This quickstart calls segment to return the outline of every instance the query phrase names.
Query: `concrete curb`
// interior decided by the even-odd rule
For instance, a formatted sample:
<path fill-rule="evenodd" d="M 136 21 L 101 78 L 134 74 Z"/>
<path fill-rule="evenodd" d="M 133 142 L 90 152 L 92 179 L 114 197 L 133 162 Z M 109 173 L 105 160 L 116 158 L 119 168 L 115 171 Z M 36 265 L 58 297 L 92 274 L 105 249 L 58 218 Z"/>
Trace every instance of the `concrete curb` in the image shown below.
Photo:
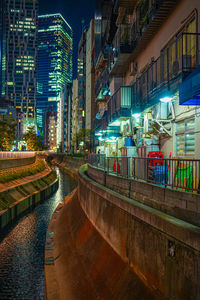
<path fill-rule="evenodd" d="M 59 300 L 61 299 L 60 295 L 58 278 L 57 278 L 55 262 L 58 256 L 57 253 L 58 252 L 56 243 L 55 243 L 54 239 L 55 223 L 60 211 L 64 206 L 69 201 L 74 198 L 77 194 L 77 187 L 71 194 L 64 198 L 63 202 L 65 202 L 63 204 L 59 204 L 55 210 L 51 218 L 48 228 L 46 236 L 45 251 L 45 300 Z"/>

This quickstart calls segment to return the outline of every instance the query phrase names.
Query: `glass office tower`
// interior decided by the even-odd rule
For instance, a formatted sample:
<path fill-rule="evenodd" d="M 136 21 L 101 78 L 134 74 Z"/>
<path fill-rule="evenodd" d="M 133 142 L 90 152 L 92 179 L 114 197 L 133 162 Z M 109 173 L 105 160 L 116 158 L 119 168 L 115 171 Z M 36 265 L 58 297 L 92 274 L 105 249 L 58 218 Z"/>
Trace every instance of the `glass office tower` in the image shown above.
<path fill-rule="evenodd" d="M 37 50 L 37 23 L 38 1 L 28 0 L 1 0 L 0 3 L 1 8 L 0 11 L 1 16 L 0 25 L 0 36 L 1 40 L 0 45 L 0 63 L 1 73 L 0 77 L 1 81 L 1 89 L 0 87 L 1 96 L 4 96 L 13 103 L 19 114 L 23 113 L 27 122 L 27 125 L 34 124 L 36 105 L 36 72 Z"/>
<path fill-rule="evenodd" d="M 44 128 L 45 112 L 52 111 L 59 113 L 60 101 L 61 101 L 60 94 L 62 89 L 64 89 L 65 85 L 72 82 L 72 50 L 73 46 L 72 35 L 72 29 L 61 14 L 54 14 L 50 15 L 43 15 L 39 16 L 38 31 L 38 68 L 37 91 L 37 123 L 41 136 L 44 136 Z"/>

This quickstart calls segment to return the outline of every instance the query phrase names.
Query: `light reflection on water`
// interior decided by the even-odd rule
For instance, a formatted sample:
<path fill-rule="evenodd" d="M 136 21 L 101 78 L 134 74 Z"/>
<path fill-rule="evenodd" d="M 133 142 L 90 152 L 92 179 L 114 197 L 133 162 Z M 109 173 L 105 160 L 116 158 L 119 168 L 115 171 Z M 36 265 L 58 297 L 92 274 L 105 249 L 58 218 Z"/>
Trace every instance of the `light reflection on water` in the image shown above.
<path fill-rule="evenodd" d="M 68 175 L 62 174 L 57 168 L 57 172 L 59 177 L 59 187 L 56 193 L 49 199 L 40 204 L 31 212 L 19 220 L 16 225 L 12 228 L 10 230 L 0 243 L 0 300 L 14 300 L 37 300 L 44 299 L 44 247 L 47 227 L 52 214 L 57 206 L 63 199 L 67 195 L 75 188 L 76 184 Z"/>

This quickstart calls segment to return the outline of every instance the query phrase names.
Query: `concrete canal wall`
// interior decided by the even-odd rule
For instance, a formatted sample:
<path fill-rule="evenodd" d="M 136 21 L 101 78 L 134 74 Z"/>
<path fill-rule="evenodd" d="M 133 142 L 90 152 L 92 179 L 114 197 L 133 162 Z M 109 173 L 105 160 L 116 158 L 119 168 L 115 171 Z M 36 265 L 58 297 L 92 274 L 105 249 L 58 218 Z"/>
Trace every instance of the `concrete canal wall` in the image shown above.
<path fill-rule="evenodd" d="M 200 195 L 187 192 L 180 191 L 162 187 L 158 185 L 153 184 L 142 181 L 124 178 L 121 177 L 114 174 L 108 174 L 102 170 L 88 164 L 88 170 L 87 172 L 89 177 L 99 183 L 123 195 L 136 200 L 175 217 L 190 223 L 194 225 L 200 226 Z"/>
<path fill-rule="evenodd" d="M 76 180 L 78 179 L 78 169 L 79 169 L 81 165 L 85 164 L 87 161 L 88 160 L 83 157 L 74 157 L 68 156 L 65 154 L 49 154 L 48 158 L 46 159 L 50 161 L 52 165 L 55 165 L 59 167 L 63 172 L 68 174 L 73 178 Z"/>
<path fill-rule="evenodd" d="M 12 203 L 8 208 L 0 212 L 0 232 L 19 218 L 20 216 L 40 202 L 46 199 L 56 191 L 58 186 L 58 182 L 56 174 L 54 171 L 50 171 L 48 174 L 34 181 L 20 185 L 0 193 L 0 200 L 4 200 L 6 199 L 11 201 Z"/>
<path fill-rule="evenodd" d="M 0 159 L 0 169 L 6 169 L 20 167 L 32 164 L 35 162 L 36 158 L 36 156 L 31 156 L 33 157 L 16 158 L 8 158 Z"/>
<path fill-rule="evenodd" d="M 29 165 L 34 163 L 36 159 L 36 153 L 34 152 L 9 152 L 3 151 L 5 152 L 0 152 L 0 170 L 2 169 L 6 169 L 19 167 Z"/>
<path fill-rule="evenodd" d="M 79 170 L 78 193 L 78 197 L 81 207 L 92 224 L 100 234 L 121 258 L 139 277 L 142 281 L 152 289 L 159 291 L 166 299 L 195 300 L 200 299 L 200 287 L 199 283 L 200 275 L 200 228 L 187 222 L 181 220 L 152 207 L 123 195 L 121 189 L 127 190 L 126 182 L 118 178 L 118 193 L 104 186 L 105 180 L 102 174 L 97 175 L 97 171 L 95 180 L 101 182 L 101 185 L 88 176 L 86 165 Z M 143 186 L 143 190 L 147 197 L 153 195 Z M 174 195 L 168 195 L 170 201 L 174 201 Z M 138 187 L 135 185 L 135 192 L 138 192 Z M 158 191 L 155 197 L 160 198 Z M 134 186 L 131 190 L 134 191 Z M 88 172 L 91 176 L 89 169 Z"/>
<path fill-rule="evenodd" d="M 82 209 L 78 200 L 77 193 L 75 192 L 64 199 L 65 205 L 59 204 L 52 217 L 48 227 L 45 250 L 45 281 L 46 287 L 45 300 L 72 300 L 95 300 L 99 299 L 106 300 L 148 300 L 163 299 L 156 292 L 148 288 L 144 284 L 127 264 L 125 264 L 121 258 L 113 249 L 102 237 L 92 224 Z"/>

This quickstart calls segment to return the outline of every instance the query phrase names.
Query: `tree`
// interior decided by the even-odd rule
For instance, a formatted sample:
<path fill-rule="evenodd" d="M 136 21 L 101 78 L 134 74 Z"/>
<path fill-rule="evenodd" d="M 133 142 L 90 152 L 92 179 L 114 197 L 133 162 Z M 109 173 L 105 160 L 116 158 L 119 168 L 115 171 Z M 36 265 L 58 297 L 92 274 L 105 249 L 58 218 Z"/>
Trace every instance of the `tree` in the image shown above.
<path fill-rule="evenodd" d="M 7 151 L 11 150 L 12 147 L 14 143 L 15 137 L 16 139 L 15 131 L 16 123 L 13 121 L 9 119 L 3 119 L 5 120 L 0 120 L 0 150 L 3 151 Z"/>
<path fill-rule="evenodd" d="M 92 129 L 86 129 L 82 128 L 84 129 L 79 129 L 79 130 L 74 137 L 72 141 L 76 146 L 76 148 L 78 148 L 84 150 L 88 149 L 89 150 L 91 146 L 93 131 Z"/>
<path fill-rule="evenodd" d="M 32 127 L 28 127 L 28 131 L 27 132 L 24 136 L 24 139 L 27 145 L 28 150 L 35 151 L 39 151 L 44 150 L 44 145 L 43 147 L 41 140 L 40 142 L 39 138 L 36 133 L 34 126 L 30 126 Z"/>

